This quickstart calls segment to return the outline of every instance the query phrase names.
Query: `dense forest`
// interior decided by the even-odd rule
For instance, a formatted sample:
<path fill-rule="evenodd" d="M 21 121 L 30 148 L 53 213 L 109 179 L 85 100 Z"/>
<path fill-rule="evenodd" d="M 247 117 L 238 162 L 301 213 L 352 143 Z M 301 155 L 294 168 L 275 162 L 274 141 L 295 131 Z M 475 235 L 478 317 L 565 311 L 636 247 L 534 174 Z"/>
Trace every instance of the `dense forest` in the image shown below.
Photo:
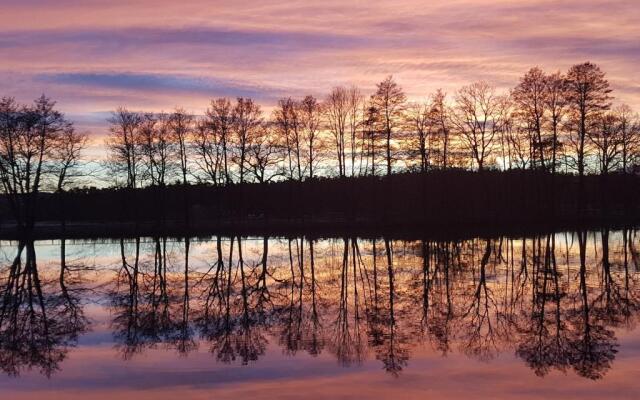
<path fill-rule="evenodd" d="M 186 209 L 179 219 L 190 222 L 190 215 L 220 219 L 220 215 L 299 216 L 325 210 L 322 218 L 374 206 L 377 211 L 403 209 L 404 213 L 452 211 L 452 201 L 459 200 L 456 209 L 470 208 L 461 214 L 466 221 L 477 209 L 492 215 L 506 207 L 523 214 L 554 216 L 549 210 L 572 209 L 581 198 L 580 210 L 611 208 L 628 210 L 637 191 L 636 173 L 640 162 L 640 120 L 628 105 L 613 105 L 612 89 L 599 66 L 588 62 L 572 66 L 566 73 L 546 73 L 537 67 L 530 69 L 508 93 L 500 93 L 488 82 L 473 82 L 449 96 L 439 89 L 423 102 L 409 102 L 401 86 L 390 76 L 376 85 L 375 92 L 366 97 L 358 87 L 335 87 L 322 100 L 310 95 L 300 99 L 282 98 L 267 116 L 251 98 L 214 98 L 203 115 L 194 115 L 179 107 L 169 113 L 136 112 L 120 106 L 109 118 L 109 134 L 103 145 L 108 158 L 99 162 L 83 157 L 89 134 L 79 132 L 45 95 L 30 105 L 19 105 L 12 97 L 0 100 L 0 177 L 4 194 L 4 219 L 14 219 L 19 226 L 31 227 L 37 220 L 59 219 L 59 214 L 93 214 L 93 220 L 150 212 L 165 214 L 161 207 Z M 49 211 L 63 203 L 45 192 L 76 193 L 58 197 L 72 200 L 73 207 L 56 212 Z M 96 193 L 101 193 L 103 206 L 114 210 L 95 214 Z M 184 192 L 182 202 L 156 203 L 159 197 L 177 197 L 176 192 Z M 591 179 L 587 190 L 583 180 L 588 174 L 609 177 L 605 180 Z M 118 193 L 128 193 L 116 208 L 112 199 Z M 546 200 L 548 196 L 564 195 L 560 205 Z M 279 181 L 279 185 L 260 189 L 252 185 Z M 169 195 L 157 196 L 168 186 L 176 186 Z M 391 179 L 391 175 L 406 175 L 417 172 L 417 176 Z M 136 198 L 131 190 L 149 187 Z M 272 202 L 279 202 L 283 211 L 274 212 Z M 110 195 L 90 187 L 106 187 Z M 326 183 L 325 178 L 338 178 L 335 183 Z M 142 207 L 123 204 L 140 201 Z M 193 193 L 198 193 L 199 201 L 192 202 Z M 222 207 L 210 215 L 214 204 Z M 323 207 L 338 201 L 346 204 Z M 610 195 L 618 198 L 604 202 Z M 186 189 L 195 185 L 205 188 Z"/>

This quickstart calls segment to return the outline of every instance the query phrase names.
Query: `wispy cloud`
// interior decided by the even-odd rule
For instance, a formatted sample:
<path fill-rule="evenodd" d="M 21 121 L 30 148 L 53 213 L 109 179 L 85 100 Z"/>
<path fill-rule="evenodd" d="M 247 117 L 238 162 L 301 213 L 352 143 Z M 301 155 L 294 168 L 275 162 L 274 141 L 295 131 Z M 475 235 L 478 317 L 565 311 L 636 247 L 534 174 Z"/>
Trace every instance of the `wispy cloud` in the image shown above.
<path fill-rule="evenodd" d="M 640 18 L 636 0 L 521 0 L 437 0 L 427 3 L 415 0 L 348 2 L 341 0 L 299 0 L 281 1 L 219 0 L 213 7 L 209 0 L 178 2 L 171 0 L 137 1 L 117 0 L 5 0 L 0 15 L 0 79 L 4 94 L 16 95 L 28 102 L 44 91 L 58 99 L 61 105 L 75 114 L 102 112 L 124 104 L 137 109 L 168 109 L 178 104 L 201 112 L 213 96 L 250 96 L 269 107 L 281 96 L 322 95 L 334 85 L 356 83 L 366 91 L 387 74 L 394 74 L 411 98 L 422 98 L 440 86 L 450 93 L 462 85 L 478 79 L 488 80 L 505 91 L 531 66 L 538 65 L 549 70 L 566 70 L 571 64 L 588 60 L 598 63 L 606 71 L 619 99 L 640 108 L 637 69 L 640 58 Z"/>
<path fill-rule="evenodd" d="M 68 43 L 100 47 L 106 50 L 112 50 L 126 48 L 139 48 L 146 46 L 203 45 L 208 46 L 245 46 L 256 47 L 267 46 L 282 51 L 296 49 L 309 51 L 320 48 L 347 48 L 366 43 L 366 39 L 350 35 L 326 32 L 322 33 L 317 33 L 298 31 L 273 31 L 253 29 L 231 29 L 220 27 L 184 27 L 178 28 L 144 27 L 138 28 L 134 27 L 122 29 L 89 29 L 85 28 L 75 29 L 16 30 L 3 32 L 0 38 L 0 47 L 7 49 L 18 48 L 25 46 L 58 45 Z"/>
<path fill-rule="evenodd" d="M 207 95 L 213 97 L 250 97 L 262 100 L 272 101 L 283 95 L 282 90 L 263 86 L 257 86 L 226 80 L 212 79 L 214 78 L 183 75 L 157 74 L 147 73 L 85 73 L 81 72 L 77 73 L 67 72 L 63 73 L 47 73 L 38 75 L 38 79 L 47 83 L 70 85 L 84 87 L 88 89 L 95 88 L 105 88 L 132 91 L 197 94 Z"/>

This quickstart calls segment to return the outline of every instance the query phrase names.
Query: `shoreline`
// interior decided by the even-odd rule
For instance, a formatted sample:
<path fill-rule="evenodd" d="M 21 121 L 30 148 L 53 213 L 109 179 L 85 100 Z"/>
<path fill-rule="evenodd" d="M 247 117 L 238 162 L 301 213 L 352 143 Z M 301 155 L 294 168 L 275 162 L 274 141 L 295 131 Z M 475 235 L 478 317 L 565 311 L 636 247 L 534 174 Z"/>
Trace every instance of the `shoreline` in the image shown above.
<path fill-rule="evenodd" d="M 640 223 L 640 176 L 620 174 L 600 176 L 553 175 L 538 171 L 487 171 L 438 170 L 425 173 L 409 173 L 380 177 L 334 178 L 225 186 L 181 185 L 135 189 L 92 189 L 38 194 L 34 217 L 35 227 L 30 237 L 113 237 L 147 235 L 193 236 L 217 233 L 278 236 L 305 235 L 318 237 L 347 236 L 466 237 L 480 234 L 544 232 L 575 229 L 591 229 L 609 226 L 634 226 Z M 20 236 L 6 199 L 0 196 L 0 238 L 8 238 Z M 17 199 L 27 205 L 35 199 L 25 197 Z"/>
<path fill-rule="evenodd" d="M 33 240 L 79 239 L 113 239 L 143 237 L 195 238 L 217 236 L 269 237 L 280 238 L 298 237 L 302 236 L 312 239 L 355 237 L 366 239 L 370 239 L 383 237 L 402 240 L 462 240 L 477 237 L 519 237 L 573 231 L 595 231 L 605 229 L 617 230 L 622 229 L 634 229 L 640 226 L 640 219 L 629 219 L 607 220 L 595 218 L 589 220 L 575 221 L 540 221 L 534 224 L 468 224 L 446 225 L 437 224 L 427 225 L 407 223 L 384 224 L 361 221 L 357 223 L 350 222 L 295 220 L 267 221 L 263 220 L 245 221 L 229 221 L 221 223 L 194 222 L 188 225 L 178 221 L 162 223 L 148 222 L 141 223 L 129 222 L 76 222 L 63 225 L 54 221 L 38 223 L 28 235 L 21 234 L 15 225 L 0 224 L 0 240 L 19 240 L 26 238 Z"/>

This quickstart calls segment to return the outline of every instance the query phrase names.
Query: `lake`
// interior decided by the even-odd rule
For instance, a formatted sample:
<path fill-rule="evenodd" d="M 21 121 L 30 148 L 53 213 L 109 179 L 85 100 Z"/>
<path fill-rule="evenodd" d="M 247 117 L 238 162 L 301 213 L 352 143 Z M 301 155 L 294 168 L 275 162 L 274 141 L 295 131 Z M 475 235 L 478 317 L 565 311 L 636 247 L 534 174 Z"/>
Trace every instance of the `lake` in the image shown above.
<path fill-rule="evenodd" d="M 640 330 L 636 329 L 640 313 L 640 239 L 635 229 L 564 232 L 517 237 L 479 237 L 456 240 L 395 240 L 391 238 L 228 237 L 79 239 L 0 242 L 0 390 L 3 399 L 123 399 L 332 398 L 418 398 L 633 399 L 640 393 Z"/>

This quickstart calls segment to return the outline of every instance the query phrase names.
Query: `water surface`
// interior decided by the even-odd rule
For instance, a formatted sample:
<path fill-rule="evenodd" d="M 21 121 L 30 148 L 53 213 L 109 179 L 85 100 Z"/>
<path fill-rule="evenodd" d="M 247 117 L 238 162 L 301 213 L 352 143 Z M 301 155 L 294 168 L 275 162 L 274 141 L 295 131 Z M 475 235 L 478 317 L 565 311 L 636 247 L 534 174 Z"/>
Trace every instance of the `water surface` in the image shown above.
<path fill-rule="evenodd" d="M 275 398 L 523 398 L 636 398 L 640 390 L 640 332 L 636 327 L 640 310 L 640 239 L 634 230 L 570 232 L 521 238 L 499 237 L 441 241 L 341 238 L 326 239 L 241 237 L 173 238 L 139 238 L 115 240 L 67 240 L 0 243 L 0 391 L 5 399 L 55 398 L 66 399 Z"/>

